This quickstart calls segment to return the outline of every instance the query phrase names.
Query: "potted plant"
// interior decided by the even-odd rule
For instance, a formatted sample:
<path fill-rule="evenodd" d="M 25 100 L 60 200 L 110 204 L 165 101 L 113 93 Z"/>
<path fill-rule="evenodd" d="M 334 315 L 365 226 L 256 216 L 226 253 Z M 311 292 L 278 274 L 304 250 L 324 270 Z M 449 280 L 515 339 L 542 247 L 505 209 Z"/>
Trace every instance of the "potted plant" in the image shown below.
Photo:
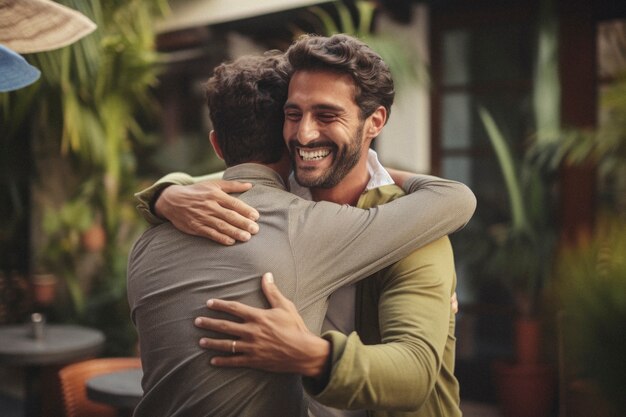
<path fill-rule="evenodd" d="M 569 400 L 564 405 L 572 416 L 585 416 L 618 417 L 626 408 L 626 363 L 623 357 L 626 346 L 626 222 L 623 216 L 605 216 L 599 221 L 594 235 L 589 240 L 581 240 L 576 247 L 567 248 L 560 252 L 556 272 L 556 289 L 560 308 L 564 311 L 562 349 L 564 353 L 564 389 Z"/>
<path fill-rule="evenodd" d="M 538 170 L 526 159 L 516 164 L 507 143 L 489 112 L 481 108 L 479 113 L 487 131 L 502 171 L 510 203 L 511 219 L 509 223 L 494 225 L 486 231 L 492 248 L 487 258 L 483 260 L 486 274 L 497 278 L 509 291 L 513 298 L 515 306 L 514 335 L 515 359 L 509 362 L 501 361 L 494 363 L 494 375 L 503 413 L 508 417 L 534 417 L 547 416 L 552 408 L 556 384 L 555 369 L 544 362 L 542 356 L 542 335 L 541 302 L 545 288 L 551 277 L 551 269 L 556 241 L 556 234 L 552 225 L 548 190 Z"/>
<path fill-rule="evenodd" d="M 553 408 L 556 389 L 556 372 L 553 366 L 547 362 L 543 350 L 544 345 L 542 311 L 542 302 L 546 288 L 551 279 L 557 236 L 553 215 L 554 171 L 541 169 L 529 151 L 518 161 L 514 160 L 509 144 L 487 109 L 481 107 L 478 111 L 499 164 L 506 187 L 510 210 L 510 221 L 487 228 L 487 234 L 490 250 L 484 260 L 483 271 L 492 277 L 496 277 L 512 296 L 514 303 L 513 335 L 515 356 L 513 360 L 495 362 L 493 368 L 495 383 L 503 414 L 507 417 L 535 417 L 548 416 Z M 537 51 L 533 84 L 533 116 L 536 130 L 534 136 L 535 142 L 543 143 L 558 136 L 560 131 L 560 89 L 558 73 L 558 29 L 554 1 L 544 0 L 539 3 Z"/>

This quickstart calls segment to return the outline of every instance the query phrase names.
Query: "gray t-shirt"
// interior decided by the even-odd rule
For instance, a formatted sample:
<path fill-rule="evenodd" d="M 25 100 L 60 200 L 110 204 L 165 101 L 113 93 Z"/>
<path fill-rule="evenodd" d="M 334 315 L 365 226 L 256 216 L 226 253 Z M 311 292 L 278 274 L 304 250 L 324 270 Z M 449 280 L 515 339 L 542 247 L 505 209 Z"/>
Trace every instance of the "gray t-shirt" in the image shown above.
<path fill-rule="evenodd" d="M 135 411 L 135 417 L 182 416 L 306 416 L 306 405 L 303 401 L 301 381 L 299 375 L 270 373 L 244 368 L 216 368 L 208 363 L 214 353 L 200 349 L 197 341 L 207 333 L 194 327 L 193 319 L 200 315 L 220 316 L 206 309 L 206 300 L 210 298 L 232 299 L 257 307 L 268 307 L 260 289 L 260 275 L 271 270 L 279 289 L 294 302 L 308 327 L 317 333 L 320 329 L 329 295 L 341 286 L 351 284 L 403 258 L 415 249 L 463 226 L 474 210 L 473 194 L 462 184 L 427 176 L 418 176 L 409 181 L 408 192 L 417 191 L 403 199 L 369 210 L 325 202 L 309 202 L 286 192 L 280 177 L 267 167 L 255 164 L 243 164 L 227 169 L 223 178 L 254 183 L 254 187 L 238 197 L 259 211 L 259 233 L 248 243 L 225 247 L 205 239 L 181 233 L 168 223 L 148 229 L 133 246 L 128 265 L 128 295 L 132 318 L 138 330 L 144 377 L 142 383 L 145 395 Z M 449 206 L 467 207 L 467 216 L 443 214 Z"/>

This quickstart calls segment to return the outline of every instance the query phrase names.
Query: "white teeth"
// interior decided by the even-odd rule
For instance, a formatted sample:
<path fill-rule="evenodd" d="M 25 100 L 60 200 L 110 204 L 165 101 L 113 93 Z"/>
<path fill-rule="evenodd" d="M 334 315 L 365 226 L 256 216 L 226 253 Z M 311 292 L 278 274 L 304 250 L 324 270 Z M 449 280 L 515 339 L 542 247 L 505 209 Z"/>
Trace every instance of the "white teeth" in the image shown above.
<path fill-rule="evenodd" d="M 330 154 L 330 150 L 329 149 L 325 149 L 307 150 L 301 148 L 298 150 L 299 154 L 302 158 L 305 161 L 320 160 Z"/>

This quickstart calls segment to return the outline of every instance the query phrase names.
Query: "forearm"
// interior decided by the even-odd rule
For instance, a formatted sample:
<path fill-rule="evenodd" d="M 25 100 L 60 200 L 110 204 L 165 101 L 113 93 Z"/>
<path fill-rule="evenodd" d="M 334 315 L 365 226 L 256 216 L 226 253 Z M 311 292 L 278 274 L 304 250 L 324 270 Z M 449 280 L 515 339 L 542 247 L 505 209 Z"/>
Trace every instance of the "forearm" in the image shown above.
<path fill-rule="evenodd" d="M 399 186 L 399 187 L 403 187 L 405 182 L 411 178 L 412 177 L 416 175 L 415 173 L 385 167 L 385 170 L 389 173 L 393 180 L 395 184 Z"/>
<path fill-rule="evenodd" d="M 355 331 L 348 336 L 333 331 L 325 333 L 323 337 L 332 342 L 333 350 L 332 369 L 325 385 L 308 378 L 303 378 L 305 389 L 317 401 L 327 406 L 346 409 L 393 410 L 411 411 L 419 408 L 426 398 L 436 375 L 436 366 L 426 369 L 425 364 L 435 364 L 434 359 L 422 360 L 414 353 L 419 351 L 419 346 L 410 346 L 410 341 L 373 345 L 364 345 Z"/>
<path fill-rule="evenodd" d="M 397 263 L 375 279 L 382 279 L 385 283 L 380 296 L 377 316 L 380 321 L 380 333 L 382 340 L 371 341 L 379 332 L 370 325 L 364 335 L 366 341 L 377 345 L 367 345 L 354 333 L 348 336 L 335 332 L 326 333 L 322 336 L 332 341 L 332 368 L 328 384 L 320 388 L 305 378 L 305 388 L 321 403 L 335 407 L 357 409 L 415 410 L 425 402 L 433 390 L 444 357 L 450 324 L 450 293 L 454 274 L 451 253 L 447 239 L 442 239 L 414 253 L 403 261 Z M 360 323 L 368 328 L 367 322 L 376 320 L 363 314 Z M 429 261 L 430 257 L 439 260 L 435 262 Z"/>
<path fill-rule="evenodd" d="M 442 203 L 446 206 L 446 210 L 437 214 L 441 217 L 449 216 L 454 219 L 458 228 L 441 235 L 441 237 L 461 228 L 470 220 L 476 208 L 476 198 L 471 189 L 464 184 L 459 182 L 428 175 L 415 174 L 403 181 L 402 187 L 407 194 L 411 194 L 419 191 L 423 194 L 420 206 L 420 214 L 423 215 L 428 212 L 431 202 L 438 203 Z M 428 191 L 428 193 L 423 193 L 423 191 Z"/>

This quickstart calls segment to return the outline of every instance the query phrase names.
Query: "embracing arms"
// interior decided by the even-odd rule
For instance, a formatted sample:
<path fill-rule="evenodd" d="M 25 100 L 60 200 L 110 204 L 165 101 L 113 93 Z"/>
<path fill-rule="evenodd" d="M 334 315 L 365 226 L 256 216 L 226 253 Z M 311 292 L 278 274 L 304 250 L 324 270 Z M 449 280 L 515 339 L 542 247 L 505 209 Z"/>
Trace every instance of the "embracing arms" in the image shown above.
<path fill-rule="evenodd" d="M 211 363 L 216 366 L 251 367 L 268 371 L 298 373 L 304 376 L 305 386 L 314 399 L 328 406 L 353 409 L 428 410 L 438 416 L 430 407 L 443 407 L 451 417 L 458 414 L 458 387 L 453 376 L 454 356 L 453 324 L 454 302 L 450 304 L 450 295 L 454 285 L 454 267 L 449 239 L 442 238 L 422 248 L 362 283 L 357 303 L 361 317 L 357 333 L 346 335 L 333 331 L 318 337 L 306 328 L 292 303 L 280 294 L 277 288 L 264 278 L 262 288 L 273 308 L 267 309 L 256 309 L 233 301 L 211 300 L 209 308 L 230 313 L 244 319 L 243 324 L 198 316 L 195 322 L 196 326 L 228 334 L 233 337 L 226 340 L 202 338 L 199 344 L 205 348 L 230 353 L 233 339 L 237 339 L 237 355 L 214 356 Z"/>
<path fill-rule="evenodd" d="M 166 175 L 151 186 L 135 194 L 138 203 L 137 208 L 146 221 L 152 224 L 159 224 L 169 220 L 177 228 L 185 233 L 206 237 L 224 245 L 231 245 L 238 241 L 248 241 L 252 234 L 258 233 L 258 226 L 255 222 L 260 215 L 257 211 L 229 193 L 240 193 L 250 189 L 252 184 L 233 181 L 227 181 L 221 180 L 222 172 L 199 177 L 192 177 L 184 173 L 177 172 Z"/>

